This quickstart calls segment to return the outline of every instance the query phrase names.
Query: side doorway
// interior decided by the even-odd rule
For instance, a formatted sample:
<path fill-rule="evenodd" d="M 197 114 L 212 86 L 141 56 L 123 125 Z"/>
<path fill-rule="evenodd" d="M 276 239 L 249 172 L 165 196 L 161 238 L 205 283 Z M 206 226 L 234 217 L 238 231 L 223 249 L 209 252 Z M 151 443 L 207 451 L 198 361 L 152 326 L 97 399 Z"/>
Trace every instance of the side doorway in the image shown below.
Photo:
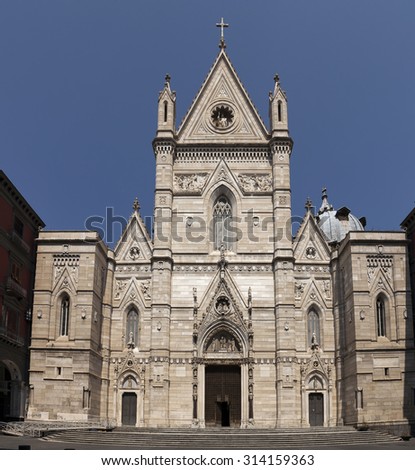
<path fill-rule="evenodd" d="M 324 397 L 322 393 L 309 393 L 309 422 L 310 426 L 324 426 Z"/>
<path fill-rule="evenodd" d="M 132 392 L 124 392 L 122 396 L 122 426 L 135 426 L 137 419 L 137 397 L 136 393 Z"/>

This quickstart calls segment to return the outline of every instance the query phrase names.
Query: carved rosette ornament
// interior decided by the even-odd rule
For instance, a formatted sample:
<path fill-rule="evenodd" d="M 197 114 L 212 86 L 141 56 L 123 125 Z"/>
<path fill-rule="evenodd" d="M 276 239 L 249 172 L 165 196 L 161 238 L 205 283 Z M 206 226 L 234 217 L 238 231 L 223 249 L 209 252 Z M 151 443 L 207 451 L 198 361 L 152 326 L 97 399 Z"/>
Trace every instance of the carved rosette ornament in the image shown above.
<path fill-rule="evenodd" d="M 129 255 L 130 259 L 134 260 L 134 261 L 138 259 L 140 256 L 140 250 L 138 246 L 132 246 L 129 251 Z"/>

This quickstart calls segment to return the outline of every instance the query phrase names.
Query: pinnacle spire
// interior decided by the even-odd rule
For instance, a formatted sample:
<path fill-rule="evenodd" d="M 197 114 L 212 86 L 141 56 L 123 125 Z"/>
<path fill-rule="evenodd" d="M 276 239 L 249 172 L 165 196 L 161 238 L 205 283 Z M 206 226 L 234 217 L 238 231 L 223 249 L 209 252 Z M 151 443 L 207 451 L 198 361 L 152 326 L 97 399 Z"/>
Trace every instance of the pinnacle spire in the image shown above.
<path fill-rule="evenodd" d="M 322 190 L 322 204 L 319 210 L 319 214 L 323 214 L 322 213 L 333 209 L 333 206 L 329 204 L 328 199 L 327 193 L 327 189 L 324 187 Z"/>
<path fill-rule="evenodd" d="M 133 208 L 134 212 L 138 212 L 140 209 L 140 205 L 137 197 L 136 197 L 133 203 Z"/>

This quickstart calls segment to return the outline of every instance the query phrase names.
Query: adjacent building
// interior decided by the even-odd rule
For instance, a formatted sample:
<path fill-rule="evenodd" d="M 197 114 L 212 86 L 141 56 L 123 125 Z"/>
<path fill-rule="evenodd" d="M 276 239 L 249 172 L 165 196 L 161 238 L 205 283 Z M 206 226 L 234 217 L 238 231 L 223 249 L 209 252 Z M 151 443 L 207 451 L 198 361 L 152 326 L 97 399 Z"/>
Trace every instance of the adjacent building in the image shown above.
<path fill-rule="evenodd" d="M 44 227 L 44 223 L 1 169 L 0 171 L 0 421 L 24 419 L 26 411 L 26 400 L 28 388 L 28 347 L 30 336 L 32 294 L 34 276 L 36 251 L 35 244 L 39 229 Z"/>

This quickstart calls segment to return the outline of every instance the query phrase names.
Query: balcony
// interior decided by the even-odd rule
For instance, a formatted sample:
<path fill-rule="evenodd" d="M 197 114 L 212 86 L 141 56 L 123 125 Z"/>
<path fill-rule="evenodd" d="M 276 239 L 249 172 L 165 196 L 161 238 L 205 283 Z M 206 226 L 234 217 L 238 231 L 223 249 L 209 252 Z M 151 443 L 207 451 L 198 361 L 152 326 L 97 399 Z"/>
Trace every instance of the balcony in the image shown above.
<path fill-rule="evenodd" d="M 6 284 L 6 293 L 20 300 L 22 299 L 26 299 L 27 297 L 27 291 L 17 282 L 10 277 L 8 277 Z"/>
<path fill-rule="evenodd" d="M 2 340 L 10 344 L 12 344 L 16 346 L 24 346 L 25 342 L 24 338 L 21 336 L 15 333 L 10 331 L 5 327 L 4 326 L 0 326 L 0 340 Z"/>
<path fill-rule="evenodd" d="M 30 248 L 28 244 L 19 236 L 17 232 L 13 231 L 11 234 L 11 238 L 14 243 L 20 247 L 28 254 L 30 253 Z"/>

